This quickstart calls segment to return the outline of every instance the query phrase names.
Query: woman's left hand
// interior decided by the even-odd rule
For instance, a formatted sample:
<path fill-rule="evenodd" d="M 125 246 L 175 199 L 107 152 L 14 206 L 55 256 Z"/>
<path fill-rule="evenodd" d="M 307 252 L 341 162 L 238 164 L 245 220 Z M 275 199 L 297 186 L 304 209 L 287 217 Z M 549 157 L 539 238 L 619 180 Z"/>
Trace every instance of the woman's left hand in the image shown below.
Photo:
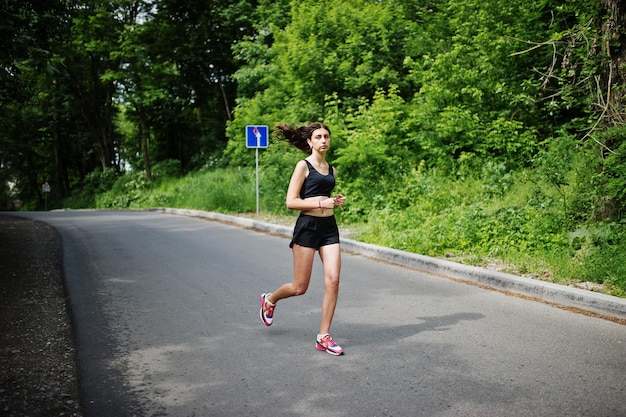
<path fill-rule="evenodd" d="M 333 198 L 335 207 L 336 206 L 341 206 L 343 205 L 345 201 L 345 197 L 343 195 L 339 194 Z"/>

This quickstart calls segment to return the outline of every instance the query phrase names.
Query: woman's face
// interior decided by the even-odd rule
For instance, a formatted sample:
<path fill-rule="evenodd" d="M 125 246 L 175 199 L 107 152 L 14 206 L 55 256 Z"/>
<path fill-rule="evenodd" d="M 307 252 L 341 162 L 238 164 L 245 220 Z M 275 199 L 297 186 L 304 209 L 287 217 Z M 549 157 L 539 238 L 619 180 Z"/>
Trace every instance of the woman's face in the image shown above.
<path fill-rule="evenodd" d="M 330 135 L 329 131 L 323 128 L 315 129 L 312 134 L 310 139 L 308 139 L 309 144 L 312 150 L 320 152 L 325 152 L 330 146 Z"/>

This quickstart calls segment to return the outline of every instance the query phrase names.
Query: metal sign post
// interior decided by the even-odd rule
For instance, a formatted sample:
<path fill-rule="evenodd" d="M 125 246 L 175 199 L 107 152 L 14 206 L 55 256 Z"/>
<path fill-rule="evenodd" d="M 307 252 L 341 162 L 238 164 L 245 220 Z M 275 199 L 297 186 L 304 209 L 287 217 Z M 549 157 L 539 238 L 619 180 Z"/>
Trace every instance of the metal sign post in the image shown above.
<path fill-rule="evenodd" d="M 248 125 L 246 128 L 246 144 L 247 148 L 254 148 L 256 157 L 256 213 L 259 214 L 259 181 L 258 152 L 260 148 L 267 148 L 269 144 L 268 132 L 269 132 L 268 126 Z"/>

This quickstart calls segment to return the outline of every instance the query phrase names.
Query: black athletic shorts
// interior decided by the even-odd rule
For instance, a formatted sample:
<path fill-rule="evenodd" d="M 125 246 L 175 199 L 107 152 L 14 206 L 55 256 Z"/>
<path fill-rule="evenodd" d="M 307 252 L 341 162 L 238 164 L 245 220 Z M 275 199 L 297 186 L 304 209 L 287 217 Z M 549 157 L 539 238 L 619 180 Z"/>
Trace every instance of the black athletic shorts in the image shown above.
<path fill-rule="evenodd" d="M 320 217 L 301 214 L 298 218 L 295 225 L 292 240 L 289 246 L 292 248 L 295 243 L 300 246 L 318 249 L 323 246 L 339 243 L 339 233 L 337 224 L 334 216 L 324 217 Z"/>

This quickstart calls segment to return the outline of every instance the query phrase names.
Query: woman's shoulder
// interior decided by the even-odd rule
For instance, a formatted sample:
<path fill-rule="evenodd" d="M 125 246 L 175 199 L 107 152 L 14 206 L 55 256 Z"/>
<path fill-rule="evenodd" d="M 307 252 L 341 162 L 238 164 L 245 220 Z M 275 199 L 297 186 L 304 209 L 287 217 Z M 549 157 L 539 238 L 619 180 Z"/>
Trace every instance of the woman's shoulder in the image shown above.
<path fill-rule="evenodd" d="M 304 159 L 302 159 L 297 162 L 294 168 L 294 173 L 296 172 L 305 174 L 308 173 L 309 169 L 307 163 L 308 162 Z"/>

